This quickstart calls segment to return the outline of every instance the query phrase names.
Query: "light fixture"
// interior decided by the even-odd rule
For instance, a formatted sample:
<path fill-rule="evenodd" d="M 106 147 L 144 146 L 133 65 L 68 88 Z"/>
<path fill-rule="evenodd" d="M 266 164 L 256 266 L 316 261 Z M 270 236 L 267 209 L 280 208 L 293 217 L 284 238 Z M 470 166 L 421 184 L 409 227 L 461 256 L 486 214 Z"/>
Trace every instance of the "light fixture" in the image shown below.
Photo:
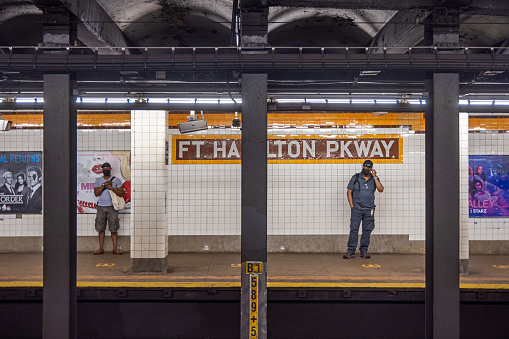
<path fill-rule="evenodd" d="M 177 126 L 181 134 L 186 133 L 208 129 L 207 121 L 203 116 L 203 111 L 201 111 L 201 119 L 200 119 L 195 115 L 195 111 L 190 111 L 191 115 L 187 116 L 187 122 L 182 123 L 178 123 Z"/>

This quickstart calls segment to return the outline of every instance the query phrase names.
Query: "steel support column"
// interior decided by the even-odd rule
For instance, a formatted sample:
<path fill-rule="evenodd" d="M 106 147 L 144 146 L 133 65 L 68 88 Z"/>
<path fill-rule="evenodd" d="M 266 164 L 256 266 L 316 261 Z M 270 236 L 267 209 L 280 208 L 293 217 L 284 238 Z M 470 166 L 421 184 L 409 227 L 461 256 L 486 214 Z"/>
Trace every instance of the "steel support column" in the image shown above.
<path fill-rule="evenodd" d="M 44 246 L 43 269 L 43 338 L 76 338 L 77 334 L 76 242 L 77 238 L 76 197 L 77 127 L 77 115 L 73 93 L 76 83 L 73 75 L 67 72 L 43 74 L 44 91 L 43 182 L 43 242 Z M 46 8 L 43 17 L 43 40 L 45 46 L 71 46 L 76 38 L 76 25 L 73 15 L 64 8 Z M 63 52 L 46 50 L 44 54 L 49 54 L 55 57 Z"/>
<path fill-rule="evenodd" d="M 426 338 L 459 338 L 459 196 L 459 106 L 457 98 L 459 94 L 459 75 L 434 73 L 429 80 L 430 90 L 430 96 L 425 118 L 426 122 Z"/>
<path fill-rule="evenodd" d="M 426 338 L 460 338 L 459 316 L 460 311 L 459 286 L 460 200 L 459 179 L 459 103 L 456 99 L 459 95 L 459 74 L 450 72 L 426 74 L 427 90 L 430 96 L 427 107 L 425 119 L 426 135 L 426 272 Z M 435 8 L 428 18 L 425 30 L 425 39 L 426 45 L 442 47 L 442 51 L 434 51 L 437 58 L 459 55 L 456 49 L 459 45 L 460 11 L 456 8 Z"/>
<path fill-rule="evenodd" d="M 257 338 L 266 338 L 267 334 L 266 300 L 267 294 L 267 177 L 267 74 L 242 74 L 242 81 L 242 172 L 241 233 L 242 290 L 241 303 L 241 338 L 252 338 L 253 328 Z M 253 271 L 254 275 L 247 274 L 247 265 L 250 261 L 261 263 L 261 270 Z M 257 291 L 255 300 L 252 299 L 253 277 L 255 277 Z M 257 309 L 253 314 L 253 307 Z M 251 304 L 256 301 L 255 307 Z"/>
<path fill-rule="evenodd" d="M 43 211 L 44 235 L 43 280 L 43 338 L 76 338 L 76 232 L 77 225 L 76 212 L 76 154 L 77 150 L 76 131 L 76 110 L 73 103 L 71 79 L 69 74 L 44 74 L 44 110 L 43 195 L 44 207 Z"/>

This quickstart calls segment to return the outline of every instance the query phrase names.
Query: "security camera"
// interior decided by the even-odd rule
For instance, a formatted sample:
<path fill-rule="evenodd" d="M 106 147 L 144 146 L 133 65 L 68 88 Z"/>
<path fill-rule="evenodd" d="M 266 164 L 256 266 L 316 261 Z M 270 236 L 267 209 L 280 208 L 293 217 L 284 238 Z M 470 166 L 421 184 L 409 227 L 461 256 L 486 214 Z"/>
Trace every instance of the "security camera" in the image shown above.
<path fill-rule="evenodd" d="M 196 131 L 205 130 L 208 128 L 207 121 L 203 116 L 203 112 L 201 112 L 201 119 L 197 119 L 199 118 L 194 114 L 194 111 L 191 111 L 191 115 L 187 117 L 187 122 L 182 123 L 178 123 L 177 126 L 181 134 L 182 133 L 188 133 Z"/>
<path fill-rule="evenodd" d="M 0 120 L 0 131 L 8 131 L 10 130 L 12 125 L 12 121 L 2 120 Z"/>
<path fill-rule="evenodd" d="M 232 121 L 232 125 L 231 123 L 232 128 L 241 127 L 241 122 L 239 118 L 238 117 L 238 112 L 235 112 L 235 116 L 233 120 Z"/>

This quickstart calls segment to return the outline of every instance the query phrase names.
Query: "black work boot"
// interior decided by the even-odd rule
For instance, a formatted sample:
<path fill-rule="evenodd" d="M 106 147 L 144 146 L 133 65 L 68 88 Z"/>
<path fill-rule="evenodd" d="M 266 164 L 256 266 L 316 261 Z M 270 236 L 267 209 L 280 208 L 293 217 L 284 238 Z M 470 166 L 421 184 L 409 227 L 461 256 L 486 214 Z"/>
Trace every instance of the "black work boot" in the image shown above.
<path fill-rule="evenodd" d="M 344 256 L 343 254 L 343 259 L 350 259 L 355 257 L 355 256 L 354 252 L 352 252 L 348 251 Z"/>
<path fill-rule="evenodd" d="M 366 251 L 362 251 L 364 252 L 361 252 L 361 257 L 365 258 L 366 259 L 372 258 L 371 257 Z"/>

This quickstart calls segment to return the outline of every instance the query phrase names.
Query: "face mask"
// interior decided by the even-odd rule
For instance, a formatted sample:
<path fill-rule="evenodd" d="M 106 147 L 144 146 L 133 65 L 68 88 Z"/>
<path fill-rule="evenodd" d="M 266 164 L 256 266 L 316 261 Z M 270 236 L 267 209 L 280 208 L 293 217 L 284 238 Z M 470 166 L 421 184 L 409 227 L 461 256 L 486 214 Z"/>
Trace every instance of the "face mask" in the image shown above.
<path fill-rule="evenodd" d="M 105 176 L 109 176 L 111 172 L 110 170 L 103 170 L 104 177 Z"/>
<path fill-rule="evenodd" d="M 362 169 L 362 174 L 364 175 L 368 175 L 370 172 L 370 170 L 368 169 Z"/>

